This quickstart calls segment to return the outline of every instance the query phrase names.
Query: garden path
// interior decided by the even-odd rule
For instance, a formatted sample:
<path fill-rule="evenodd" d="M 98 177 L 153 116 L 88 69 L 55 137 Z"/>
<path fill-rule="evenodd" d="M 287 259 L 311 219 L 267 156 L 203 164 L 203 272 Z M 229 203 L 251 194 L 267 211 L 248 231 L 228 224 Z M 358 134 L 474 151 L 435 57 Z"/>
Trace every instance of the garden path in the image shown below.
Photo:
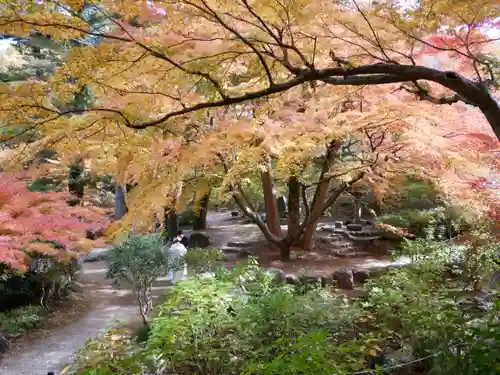
<path fill-rule="evenodd" d="M 117 290 L 113 288 L 110 281 L 105 279 L 106 261 L 85 262 L 79 280 L 85 291 L 85 299 L 89 304 L 82 313 L 78 314 L 72 312 L 68 314 L 64 311 L 58 311 L 51 316 L 41 329 L 28 334 L 17 342 L 5 356 L 0 364 L 0 375 L 47 375 L 47 372 L 52 371 L 57 375 L 71 361 L 76 352 L 84 345 L 87 339 L 95 337 L 107 329 L 125 323 L 128 328 L 139 328 L 141 323 L 137 306 L 134 299 L 129 290 Z M 166 280 L 160 279 L 154 289 L 156 296 L 163 295 L 166 284 Z M 83 306 L 82 301 L 75 301 L 75 306 Z"/>

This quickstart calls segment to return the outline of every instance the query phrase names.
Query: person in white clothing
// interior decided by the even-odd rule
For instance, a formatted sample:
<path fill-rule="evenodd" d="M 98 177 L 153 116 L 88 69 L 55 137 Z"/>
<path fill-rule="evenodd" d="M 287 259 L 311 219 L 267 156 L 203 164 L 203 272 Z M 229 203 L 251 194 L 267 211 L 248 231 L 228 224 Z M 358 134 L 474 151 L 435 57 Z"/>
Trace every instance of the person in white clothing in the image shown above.
<path fill-rule="evenodd" d="M 173 243 L 168 250 L 167 256 L 168 258 L 168 263 L 176 265 L 177 270 L 169 271 L 167 275 L 167 279 L 173 283 L 175 283 L 186 278 L 187 276 L 187 266 L 184 261 L 182 264 L 178 264 L 184 256 L 185 256 L 187 252 L 187 248 L 176 238 Z"/>

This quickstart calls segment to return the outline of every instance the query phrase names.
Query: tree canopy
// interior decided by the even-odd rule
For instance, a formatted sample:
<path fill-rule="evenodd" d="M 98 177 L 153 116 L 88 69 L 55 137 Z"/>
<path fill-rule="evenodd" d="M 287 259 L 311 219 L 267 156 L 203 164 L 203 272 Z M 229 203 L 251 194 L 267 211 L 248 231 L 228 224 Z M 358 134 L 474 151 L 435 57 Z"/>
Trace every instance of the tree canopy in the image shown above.
<path fill-rule="evenodd" d="M 499 108 L 490 91 L 496 84 L 496 66 L 486 52 L 493 42 L 483 32 L 485 26 L 495 26 L 496 7 L 494 1 L 425 1 L 413 8 L 403 8 L 398 1 L 379 1 L 376 5 L 364 6 L 354 1 L 316 1 L 256 2 L 244 0 L 230 3 L 204 0 L 178 1 L 137 1 L 132 5 L 107 1 L 87 2 L 82 0 L 10 3 L 1 17 L 0 30 L 6 33 L 24 36 L 36 31 L 57 40 L 81 38 L 88 35 L 103 38 L 98 48 L 74 48 L 65 66 L 51 82 L 68 93 L 85 83 L 98 86 L 103 96 L 114 96 L 110 102 L 103 101 L 93 111 L 105 112 L 107 117 L 135 129 L 164 124 L 174 117 L 200 110 L 234 104 L 282 92 L 308 82 L 321 82 L 333 85 L 373 85 L 409 82 L 418 98 L 444 104 L 462 101 L 479 108 L 499 136 Z M 464 69 L 456 69 L 456 64 L 438 69 L 427 67 L 420 57 L 430 52 L 445 52 L 452 62 L 459 59 Z M 82 14 L 83 7 L 88 5 L 108 19 L 108 26 L 96 29 Z M 143 94 L 151 94 L 148 109 L 141 113 L 137 106 Z M 68 84 L 64 71 L 78 77 L 78 84 Z M 443 90 L 425 85 L 421 81 L 438 84 Z M 40 102 L 37 110 L 48 110 Z M 117 93 L 123 100 L 116 101 Z"/>
<path fill-rule="evenodd" d="M 422 1 L 413 7 L 402 7 L 398 1 L 381 1 L 370 5 L 352 0 L 334 1 L 218 1 L 212 0 L 115 2 L 117 1 L 57 1 L 8 3 L 0 17 L 0 32 L 21 38 L 38 34 L 57 42 L 71 41 L 73 46 L 64 55 L 53 76 L 43 80 L 34 78 L 19 84 L 0 84 L 0 120 L 3 126 L 37 132 L 39 140 L 20 146 L 11 161 L 16 166 L 42 148 L 55 148 L 67 162 L 79 154 L 92 161 L 92 169 L 116 174 L 120 182 L 140 183 L 130 197 L 132 212 L 150 214 L 191 195 L 191 190 L 207 190 L 207 178 L 218 181 L 233 195 L 251 173 L 264 167 L 264 158 L 270 157 L 277 162 L 275 177 L 284 179 L 303 173 L 305 165 L 324 154 L 326 145 L 337 139 L 344 147 L 352 140 L 360 142 L 351 160 L 343 159 L 341 170 L 327 169 L 326 174 L 350 181 L 358 171 L 381 191 L 389 191 L 387 183 L 397 170 L 430 175 L 444 184 L 451 195 L 470 200 L 467 183 L 489 177 L 498 165 L 492 152 L 498 147 L 500 109 L 494 97 L 497 88 L 498 61 L 494 55 L 497 41 L 487 36 L 486 29 L 496 26 L 496 1 Z M 84 87 L 89 89 L 96 101 L 89 107 L 62 106 L 71 102 Z M 469 166 L 484 165 L 477 171 Z"/>

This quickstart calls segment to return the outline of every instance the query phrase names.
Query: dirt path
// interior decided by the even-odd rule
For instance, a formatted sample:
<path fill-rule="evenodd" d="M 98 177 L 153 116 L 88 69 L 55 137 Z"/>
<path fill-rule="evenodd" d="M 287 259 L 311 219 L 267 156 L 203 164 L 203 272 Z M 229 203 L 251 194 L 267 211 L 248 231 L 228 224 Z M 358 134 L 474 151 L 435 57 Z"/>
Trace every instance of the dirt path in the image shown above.
<path fill-rule="evenodd" d="M 0 375 L 46 375 L 48 371 L 54 371 L 56 374 L 63 369 L 66 364 L 70 363 L 74 355 L 85 343 L 87 339 L 97 336 L 105 330 L 124 322 L 130 327 L 141 326 L 140 317 L 133 297 L 128 290 L 117 290 L 112 288 L 109 280 L 105 280 L 106 263 L 102 261 L 88 263 L 84 263 L 80 280 L 86 293 L 86 299 L 90 304 L 82 315 L 57 313 L 50 317 L 45 329 L 38 330 L 20 340 L 5 356 L 0 364 Z M 160 280 L 155 290 L 156 296 L 163 295 L 166 285 L 165 280 Z M 63 319 L 71 320 L 65 322 L 57 321 Z"/>

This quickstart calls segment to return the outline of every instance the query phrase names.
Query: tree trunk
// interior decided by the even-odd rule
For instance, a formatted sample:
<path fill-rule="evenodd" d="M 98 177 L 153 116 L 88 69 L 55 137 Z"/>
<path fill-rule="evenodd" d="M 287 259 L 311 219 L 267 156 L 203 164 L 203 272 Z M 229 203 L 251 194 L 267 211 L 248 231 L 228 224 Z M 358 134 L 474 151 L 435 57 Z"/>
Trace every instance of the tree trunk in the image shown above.
<path fill-rule="evenodd" d="M 165 212 L 165 227 L 167 231 L 169 241 L 170 240 L 172 240 L 176 237 L 179 230 L 179 219 L 177 213 L 173 212 L 167 213 L 169 212 Z"/>
<path fill-rule="evenodd" d="M 290 250 L 291 245 L 286 242 L 288 241 L 273 233 L 260 216 L 246 196 L 240 185 L 236 184 L 229 184 L 229 190 L 233 195 L 235 201 L 242 211 L 244 215 L 252 219 L 262 232 L 271 245 L 279 248 L 281 260 L 284 261 L 289 260 Z M 219 156 L 226 174 L 229 172 L 229 168 L 223 157 Z M 278 214 L 277 209 L 277 201 L 274 193 L 276 208 L 276 214 Z M 275 216 L 279 218 L 279 214 Z"/>
<path fill-rule="evenodd" d="M 280 220 L 277 202 L 276 192 L 274 182 L 270 170 L 269 164 L 265 171 L 261 172 L 261 178 L 264 197 L 265 208 L 266 214 L 266 222 L 269 229 L 274 235 L 279 236 L 281 235 L 281 231 Z"/>
<path fill-rule="evenodd" d="M 316 233 L 317 225 L 319 219 L 323 213 L 323 206 L 328 195 L 329 182 L 323 182 L 325 183 L 320 183 L 317 187 L 315 195 L 311 209 L 311 218 L 307 224 L 305 232 L 302 238 L 302 245 L 301 247 L 305 250 L 312 250 L 314 247 L 314 237 Z"/>
<path fill-rule="evenodd" d="M 211 192 L 211 188 L 200 200 L 200 209 L 197 216 L 196 217 L 193 226 L 193 230 L 202 230 L 206 229 L 207 225 L 206 222 L 207 216 L 210 197 Z"/>
<path fill-rule="evenodd" d="M 167 232 L 167 236 L 168 240 L 172 240 L 176 237 L 179 230 L 179 226 L 178 205 L 179 199 L 182 193 L 183 187 L 183 182 L 180 182 L 172 187 L 171 190 L 167 196 L 168 200 L 164 209 L 164 227 Z"/>
<path fill-rule="evenodd" d="M 119 220 L 123 218 L 127 212 L 128 211 L 126 203 L 126 189 L 124 186 L 120 185 L 117 183 L 115 187 L 115 209 L 114 218 L 115 220 Z"/>
<path fill-rule="evenodd" d="M 288 183 L 288 190 L 289 188 L 288 197 L 288 227 L 287 231 L 290 235 L 294 235 L 299 231 L 300 227 L 300 204 L 301 190 L 301 186 L 297 177 L 295 176 L 290 176 Z"/>
<path fill-rule="evenodd" d="M 84 171 L 85 173 L 84 160 L 81 158 L 77 158 L 74 163 L 69 166 L 68 181 L 68 190 L 76 198 L 72 201 L 72 205 L 76 205 L 80 204 L 84 196 L 85 188 L 85 180 Z"/>
<path fill-rule="evenodd" d="M 280 260 L 284 262 L 290 260 L 290 255 L 293 244 L 291 244 L 285 237 L 280 243 L 277 247 L 279 249 L 280 253 Z"/>
<path fill-rule="evenodd" d="M 485 105 L 479 107 L 481 111 L 489 123 L 496 136 L 499 141 L 500 139 L 500 106 L 496 100 L 495 100 L 491 94 L 487 94 L 487 95 L 484 101 Z M 472 102 L 474 99 L 474 95 L 470 98 Z"/>
<path fill-rule="evenodd" d="M 314 246 L 314 242 L 313 242 L 317 227 L 317 222 L 324 212 L 325 206 L 325 202 L 327 201 L 330 183 L 330 179 L 327 178 L 332 164 L 337 154 L 340 144 L 334 141 L 332 141 L 327 147 L 325 158 L 320 176 L 319 183 L 317 184 L 313 200 L 311 205 L 309 222 L 307 224 L 305 232 L 302 239 L 302 248 L 305 250 L 312 250 Z"/>

